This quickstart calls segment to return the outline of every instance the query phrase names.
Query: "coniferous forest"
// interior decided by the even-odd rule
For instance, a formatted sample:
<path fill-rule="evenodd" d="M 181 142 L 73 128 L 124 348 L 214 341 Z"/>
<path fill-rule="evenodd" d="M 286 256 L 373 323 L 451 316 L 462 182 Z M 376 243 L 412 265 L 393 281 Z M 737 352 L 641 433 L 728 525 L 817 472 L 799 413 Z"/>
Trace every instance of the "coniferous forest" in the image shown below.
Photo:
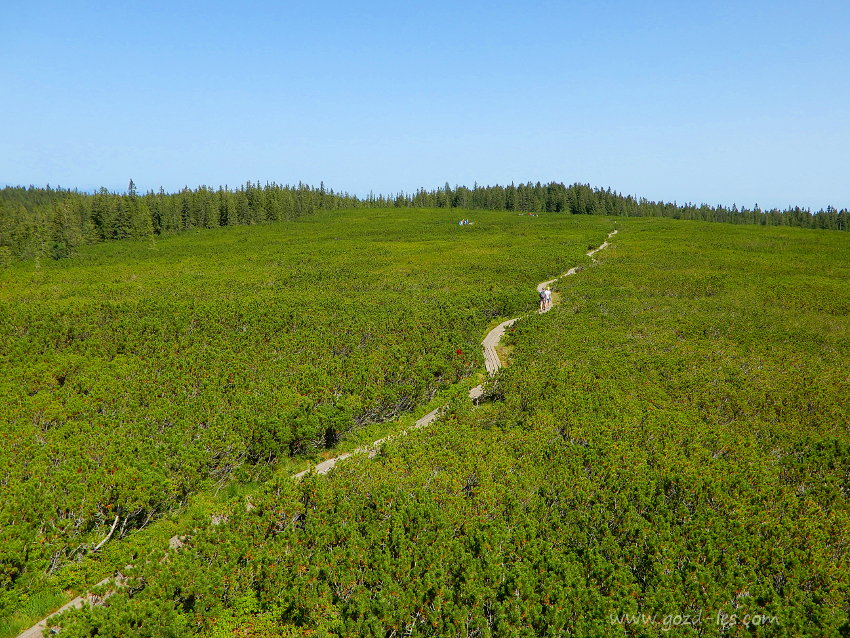
<path fill-rule="evenodd" d="M 542 183 L 501 186 L 445 187 L 408 193 L 360 197 L 308 185 L 284 186 L 249 182 L 235 189 L 200 186 L 193 190 L 187 187 L 176 193 L 156 192 L 138 193 L 131 179 L 126 193 L 121 194 L 102 189 L 92 195 L 62 188 L 8 187 L 0 190 L 0 265 L 12 259 L 24 259 L 43 256 L 57 259 L 69 256 L 78 246 L 110 240 L 159 235 L 197 229 L 289 220 L 321 210 L 361 207 L 451 208 L 532 212 L 549 212 L 636 217 L 660 217 L 706 221 L 839 230 L 850 230 L 850 210 L 830 207 L 815 212 L 798 207 L 764 210 L 756 206 L 748 208 L 657 202 L 583 184 Z"/>

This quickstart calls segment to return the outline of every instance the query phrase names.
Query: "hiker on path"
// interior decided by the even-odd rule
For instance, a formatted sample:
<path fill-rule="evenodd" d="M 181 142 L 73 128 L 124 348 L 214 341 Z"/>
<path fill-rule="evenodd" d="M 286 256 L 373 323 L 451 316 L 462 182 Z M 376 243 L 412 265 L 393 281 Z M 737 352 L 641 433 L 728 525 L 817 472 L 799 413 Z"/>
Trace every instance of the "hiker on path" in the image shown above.
<path fill-rule="evenodd" d="M 551 291 L 549 287 L 547 286 L 544 291 L 545 310 L 549 310 L 551 307 Z"/>
<path fill-rule="evenodd" d="M 546 308 L 546 299 L 545 290 L 540 290 L 539 293 L 539 312 L 544 312 Z"/>

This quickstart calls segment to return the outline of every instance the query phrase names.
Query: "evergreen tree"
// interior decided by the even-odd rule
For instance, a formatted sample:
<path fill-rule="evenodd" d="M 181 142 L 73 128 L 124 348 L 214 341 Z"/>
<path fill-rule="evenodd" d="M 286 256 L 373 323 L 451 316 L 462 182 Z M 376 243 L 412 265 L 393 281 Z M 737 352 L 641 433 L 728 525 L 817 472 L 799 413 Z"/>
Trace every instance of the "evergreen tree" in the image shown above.
<path fill-rule="evenodd" d="M 82 234 L 78 218 L 74 214 L 68 201 L 54 203 L 53 208 L 53 213 L 50 226 L 50 237 L 49 254 L 54 259 L 69 257 L 82 242 Z"/>

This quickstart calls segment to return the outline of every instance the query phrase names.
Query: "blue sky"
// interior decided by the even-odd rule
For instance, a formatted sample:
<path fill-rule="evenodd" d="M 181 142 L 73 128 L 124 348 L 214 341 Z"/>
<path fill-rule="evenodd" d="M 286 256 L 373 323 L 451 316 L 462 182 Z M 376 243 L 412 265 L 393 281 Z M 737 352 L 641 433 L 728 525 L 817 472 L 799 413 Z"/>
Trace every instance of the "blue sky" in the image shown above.
<path fill-rule="evenodd" d="M 850 2 L 831 2 L 441 2 L 159 2 L 5 1 L 0 16 L 0 184 L 34 184 L 124 190 L 131 177 L 141 190 L 255 181 L 304 182 L 362 194 L 459 184 L 541 181 L 584 182 L 654 199 L 762 206 L 850 207 Z"/>

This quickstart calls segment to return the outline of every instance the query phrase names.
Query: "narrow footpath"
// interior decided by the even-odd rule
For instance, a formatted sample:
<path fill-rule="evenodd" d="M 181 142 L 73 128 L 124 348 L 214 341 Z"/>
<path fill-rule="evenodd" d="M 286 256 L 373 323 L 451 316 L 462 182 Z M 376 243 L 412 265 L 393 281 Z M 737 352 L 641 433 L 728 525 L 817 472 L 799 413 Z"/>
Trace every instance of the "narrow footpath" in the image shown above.
<path fill-rule="evenodd" d="M 318 475 L 326 474 L 339 462 L 353 455 L 365 453 L 373 457 L 384 442 L 395 436 L 402 435 L 411 430 L 423 427 L 430 424 L 438 418 L 443 406 L 430 412 L 415 422 L 413 426 L 394 435 L 377 440 L 368 445 L 356 449 L 352 452 L 342 454 L 322 462 L 309 469 L 293 475 L 293 479 L 300 479 L 314 470 Z M 522 318 L 522 316 L 503 321 L 487 333 L 482 343 L 486 371 L 491 378 L 503 365 L 496 349 L 506 329 Z M 566 272 L 550 280 L 539 283 L 535 289 L 539 292 L 562 278 L 574 275 L 581 270 L 581 266 L 575 266 Z M 474 401 L 480 398 L 483 394 L 483 384 L 471 388 L 469 392 L 469 398 Z M 609 241 L 607 240 L 599 246 L 587 252 L 587 256 L 593 259 L 595 254 L 609 246 Z M 615 229 L 608 234 L 609 240 L 619 231 Z M 551 307 L 537 312 L 541 314 L 547 312 Z"/>

